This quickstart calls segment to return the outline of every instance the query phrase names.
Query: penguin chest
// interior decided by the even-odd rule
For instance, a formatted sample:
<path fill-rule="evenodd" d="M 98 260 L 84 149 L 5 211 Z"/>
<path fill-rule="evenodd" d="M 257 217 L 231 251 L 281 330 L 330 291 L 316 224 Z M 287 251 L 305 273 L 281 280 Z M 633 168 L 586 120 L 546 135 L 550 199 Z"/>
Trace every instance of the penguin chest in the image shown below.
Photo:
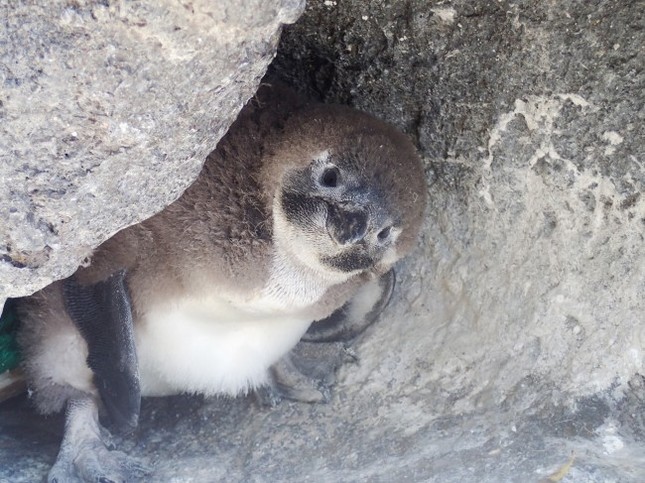
<path fill-rule="evenodd" d="M 244 304 L 234 303 L 223 298 L 211 297 L 207 299 L 184 299 L 171 304 L 149 310 L 137 326 L 136 336 L 142 394 L 159 396 L 185 392 L 192 393 L 237 395 L 265 383 L 268 369 L 293 347 L 305 332 L 312 321 L 299 311 L 280 310 L 259 302 Z"/>

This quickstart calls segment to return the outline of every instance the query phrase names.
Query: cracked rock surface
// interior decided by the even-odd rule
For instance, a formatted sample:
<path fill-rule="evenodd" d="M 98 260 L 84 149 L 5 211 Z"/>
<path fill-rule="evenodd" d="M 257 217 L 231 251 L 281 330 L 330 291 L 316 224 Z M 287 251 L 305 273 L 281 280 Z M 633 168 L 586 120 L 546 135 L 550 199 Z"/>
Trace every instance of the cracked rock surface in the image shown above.
<path fill-rule="evenodd" d="M 197 175 L 203 162 L 257 86 L 276 50 L 282 23 L 294 21 L 302 11 L 302 0 L 251 0 L 172 2 L 57 1 L 45 2 L 3 2 L 0 6 L 0 227 L 0 306 L 5 298 L 26 295 L 72 273 L 92 249 L 120 229 L 147 218 L 177 198 Z"/>
<path fill-rule="evenodd" d="M 272 72 L 320 100 L 350 104 L 396 124 L 415 140 L 427 165 L 430 200 L 424 231 L 416 252 L 399 267 L 394 299 L 376 324 L 354 346 L 360 362 L 342 367 L 331 402 L 317 406 L 285 402 L 273 410 L 260 409 L 251 398 L 206 400 L 184 397 L 145 400 L 141 426 L 135 438 L 122 441 L 121 448 L 154 462 L 158 481 L 251 481 L 628 482 L 645 481 L 645 167 L 644 162 L 645 64 L 642 2 L 506 1 L 310 1 L 302 19 L 286 30 Z M 55 458 L 61 430 L 60 421 L 35 419 L 24 399 L 0 407 L 0 480 L 30 481 L 41 477 Z"/>

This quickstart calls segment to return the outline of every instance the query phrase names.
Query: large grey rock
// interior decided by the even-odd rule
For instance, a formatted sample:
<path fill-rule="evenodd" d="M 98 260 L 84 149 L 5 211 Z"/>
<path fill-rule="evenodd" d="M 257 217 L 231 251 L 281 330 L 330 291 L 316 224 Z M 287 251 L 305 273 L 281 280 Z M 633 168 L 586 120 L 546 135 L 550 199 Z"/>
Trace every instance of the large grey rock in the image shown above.
<path fill-rule="evenodd" d="M 121 228 L 147 218 L 178 197 L 198 173 L 202 163 L 255 89 L 274 55 L 282 23 L 294 21 L 304 8 L 304 0 L 200 0 L 187 3 L 168 1 L 142 2 L 61 1 L 0 3 L 0 245 L 0 307 L 5 297 L 29 294 L 56 279 L 69 275 L 92 249 Z"/>
<path fill-rule="evenodd" d="M 183 398 L 146 401 L 138 438 L 124 444 L 135 454 L 155 461 L 158 481 L 258 481 L 610 482 L 645 482 L 645 216 L 643 148 L 645 64 L 642 2 L 623 0 L 599 4 L 569 0 L 524 2 L 311 0 L 303 18 L 285 33 L 274 71 L 315 96 L 358 106 L 400 126 L 416 140 L 427 162 L 431 201 L 425 230 L 417 252 L 401 268 L 393 303 L 356 346 L 361 363 L 343 368 L 333 400 L 327 405 L 284 404 L 273 411 L 259 410 L 250 399 L 205 401 Z M 61 425 L 52 430 L 42 421 L 25 424 L 31 415 L 20 400 L 0 411 L 6 422 L 0 435 L 0 466 L 11 481 L 42 475 L 54 458 Z"/>

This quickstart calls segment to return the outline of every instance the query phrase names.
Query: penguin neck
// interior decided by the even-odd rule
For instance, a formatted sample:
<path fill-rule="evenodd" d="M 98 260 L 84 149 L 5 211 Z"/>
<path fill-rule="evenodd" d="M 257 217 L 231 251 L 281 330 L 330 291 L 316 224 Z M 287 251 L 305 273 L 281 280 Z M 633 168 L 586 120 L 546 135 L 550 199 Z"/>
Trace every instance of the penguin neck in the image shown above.
<path fill-rule="evenodd" d="M 274 251 L 270 275 L 263 290 L 264 295 L 274 300 L 277 304 L 286 308 L 304 308 L 312 305 L 319 301 L 331 286 L 346 282 L 347 278 L 345 274 L 336 274 L 320 271 L 308 266 L 278 243 L 277 243 Z"/>

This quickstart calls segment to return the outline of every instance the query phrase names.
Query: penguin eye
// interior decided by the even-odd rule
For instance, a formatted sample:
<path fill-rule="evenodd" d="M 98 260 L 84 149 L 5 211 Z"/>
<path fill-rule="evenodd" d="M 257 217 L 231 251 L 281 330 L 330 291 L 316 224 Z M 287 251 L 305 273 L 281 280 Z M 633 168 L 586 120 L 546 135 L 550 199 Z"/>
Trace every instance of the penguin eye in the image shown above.
<path fill-rule="evenodd" d="M 391 226 L 388 226 L 384 228 L 377 234 L 377 238 L 379 242 L 383 242 L 386 241 L 389 237 L 391 233 Z"/>
<path fill-rule="evenodd" d="M 319 184 L 324 187 L 329 188 L 336 188 L 339 183 L 340 173 L 338 169 L 334 165 L 333 167 L 329 167 L 324 170 L 321 175 L 319 179 Z"/>

